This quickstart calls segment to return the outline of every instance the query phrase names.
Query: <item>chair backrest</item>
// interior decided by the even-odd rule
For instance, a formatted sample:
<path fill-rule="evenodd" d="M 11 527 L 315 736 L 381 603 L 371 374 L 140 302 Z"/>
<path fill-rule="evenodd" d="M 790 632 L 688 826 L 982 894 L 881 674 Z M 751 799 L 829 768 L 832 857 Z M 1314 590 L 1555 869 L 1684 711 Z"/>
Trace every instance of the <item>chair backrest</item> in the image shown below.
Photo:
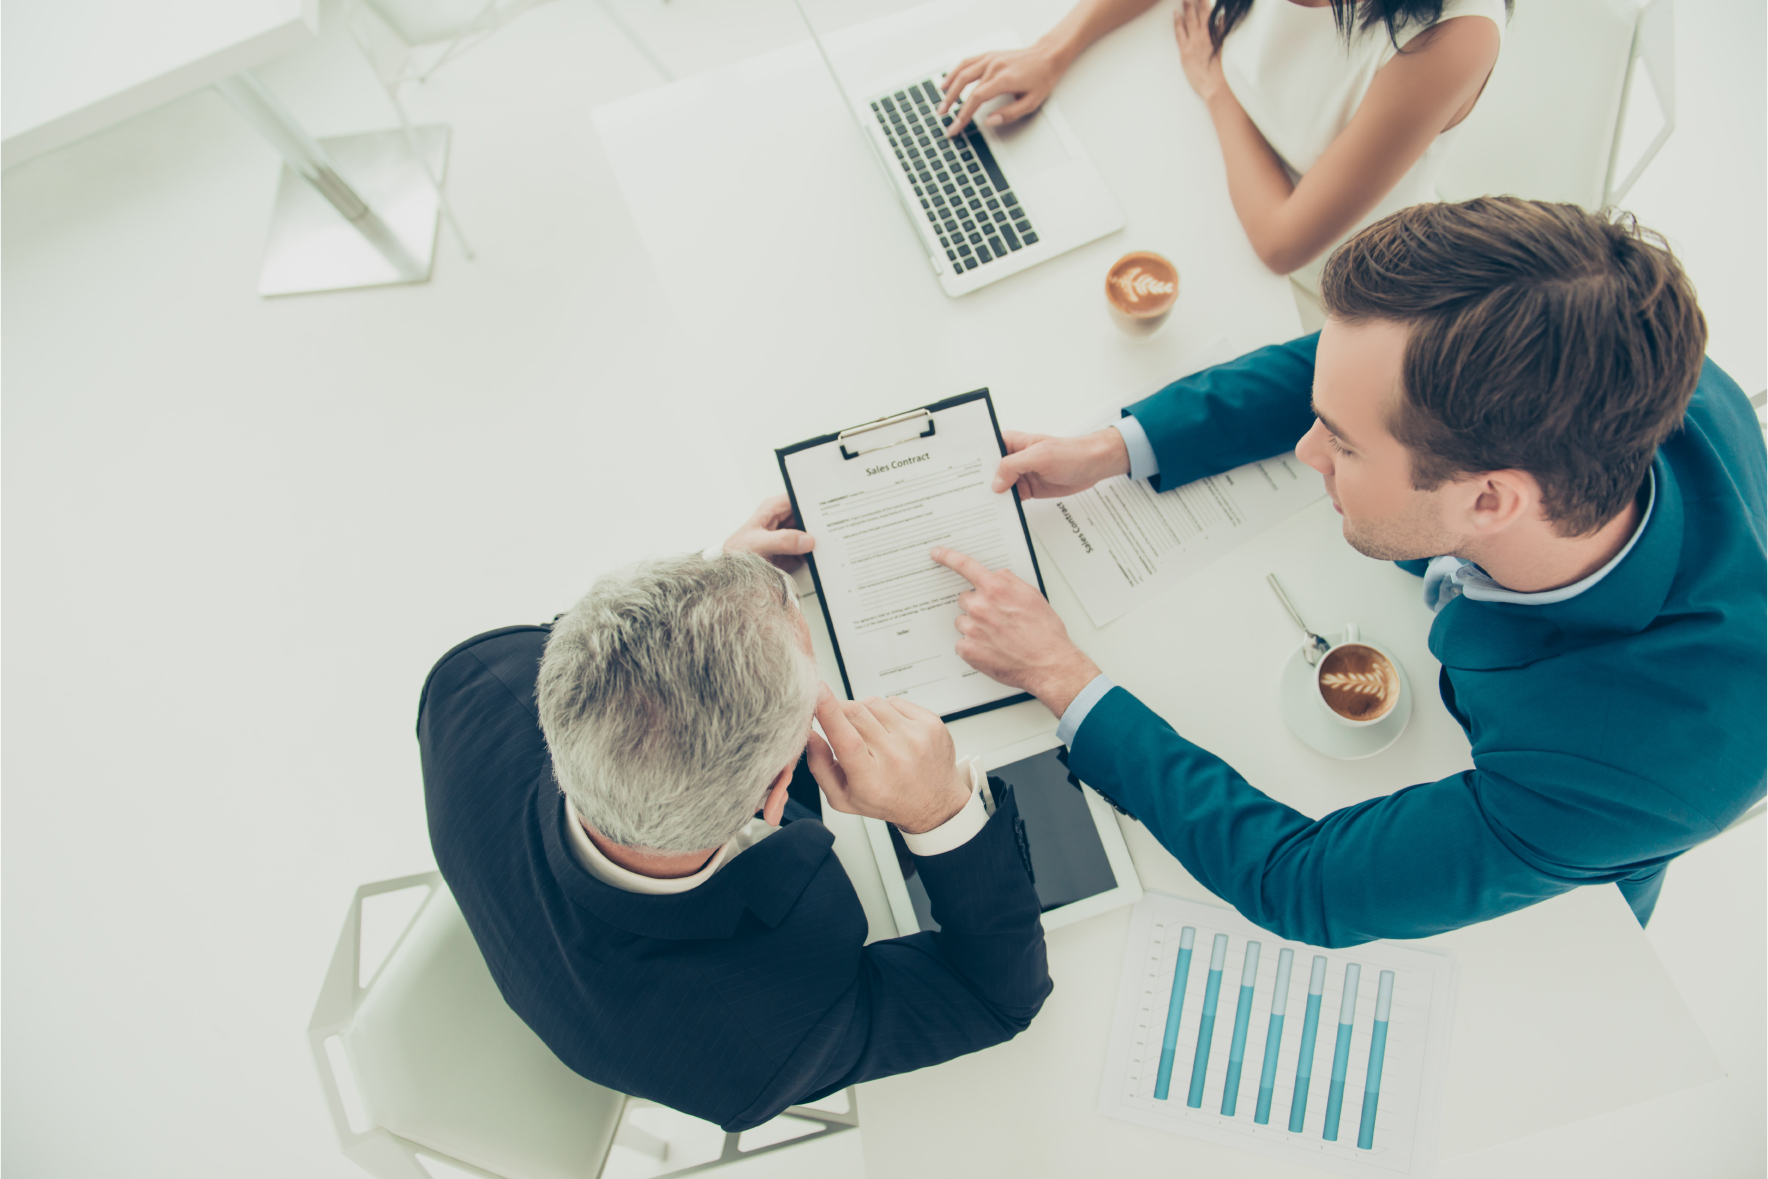
<path fill-rule="evenodd" d="M 1498 64 L 1437 178 L 1438 193 L 1447 201 L 1500 193 L 1576 203 L 1592 210 L 1622 195 L 1674 126 L 1670 0 L 1518 0 Z M 1621 124 L 1631 89 L 1641 85 L 1633 62 L 1643 60 L 1664 121 L 1664 129 L 1636 164 L 1626 160 L 1627 174 L 1617 174 Z"/>
<path fill-rule="evenodd" d="M 373 1159 L 391 1156 L 384 1140 L 373 1150 L 376 1132 L 505 1179 L 591 1179 L 598 1174 L 617 1133 L 626 1098 L 570 1071 L 504 1002 L 448 888 L 431 873 L 432 893 L 367 988 L 355 990 L 352 1012 L 342 1027 L 322 1016 L 328 1001 L 324 995 L 311 1032 L 325 1072 L 325 1055 L 318 1038 L 333 1031 L 340 1035 L 365 1113 L 374 1127 L 355 1136 L 364 1150 L 352 1149 L 352 1136 L 344 1133 L 346 1152 L 376 1174 L 409 1174 L 398 1166 L 377 1167 Z M 380 885 L 360 891 L 338 952 L 358 938 L 361 897 Z M 355 984 L 353 951 L 346 972 L 335 963 L 328 989 Z M 335 993 L 330 1010 L 340 1013 Z"/>
<path fill-rule="evenodd" d="M 500 10 L 510 6 L 510 0 L 365 0 L 368 6 L 390 24 L 407 45 L 416 46 L 447 40 L 476 29 L 490 28 L 502 23 Z"/>

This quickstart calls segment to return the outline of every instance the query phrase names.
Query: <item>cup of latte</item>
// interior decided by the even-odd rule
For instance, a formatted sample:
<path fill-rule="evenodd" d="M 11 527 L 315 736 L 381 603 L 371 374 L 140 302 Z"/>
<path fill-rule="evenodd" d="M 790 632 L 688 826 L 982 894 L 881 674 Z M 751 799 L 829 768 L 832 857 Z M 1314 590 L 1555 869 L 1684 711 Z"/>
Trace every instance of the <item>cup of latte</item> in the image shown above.
<path fill-rule="evenodd" d="M 1389 716 L 1399 701 L 1403 689 L 1396 662 L 1387 652 L 1362 640 L 1356 624 L 1346 624 L 1342 639 L 1322 656 L 1315 668 L 1317 696 L 1322 706 L 1337 723 L 1354 728 L 1366 727 L 1377 723 Z"/>
<path fill-rule="evenodd" d="M 1108 305 L 1118 326 L 1135 335 L 1151 335 L 1165 320 L 1176 300 L 1179 285 L 1176 267 L 1169 259 L 1150 251 L 1133 251 L 1117 260 L 1109 269 L 1105 285 Z"/>

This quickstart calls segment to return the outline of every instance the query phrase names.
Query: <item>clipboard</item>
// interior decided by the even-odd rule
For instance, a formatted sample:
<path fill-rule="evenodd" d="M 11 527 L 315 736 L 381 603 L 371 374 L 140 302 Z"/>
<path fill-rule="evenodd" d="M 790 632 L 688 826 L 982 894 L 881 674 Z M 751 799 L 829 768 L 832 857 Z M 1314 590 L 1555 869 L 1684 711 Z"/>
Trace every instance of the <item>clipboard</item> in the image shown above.
<path fill-rule="evenodd" d="M 842 465 L 870 457 L 875 464 L 891 460 L 890 451 L 939 436 L 941 414 L 979 401 L 983 403 L 999 457 L 1007 454 L 988 388 L 981 388 L 775 450 L 792 508 L 802 526 L 808 523 L 787 459 L 804 451 L 831 446 L 837 447 Z M 807 558 L 847 698 L 855 698 L 854 681 L 839 636 L 844 630 L 829 592 L 815 550 Z M 1022 505 L 1016 489 L 1010 491 L 1019 537 L 1038 591 L 1047 596 Z M 941 719 L 948 722 L 1033 699 L 1028 693 L 1014 692 L 992 701 L 941 713 Z M 951 645 L 956 643 L 956 631 L 951 632 Z"/>

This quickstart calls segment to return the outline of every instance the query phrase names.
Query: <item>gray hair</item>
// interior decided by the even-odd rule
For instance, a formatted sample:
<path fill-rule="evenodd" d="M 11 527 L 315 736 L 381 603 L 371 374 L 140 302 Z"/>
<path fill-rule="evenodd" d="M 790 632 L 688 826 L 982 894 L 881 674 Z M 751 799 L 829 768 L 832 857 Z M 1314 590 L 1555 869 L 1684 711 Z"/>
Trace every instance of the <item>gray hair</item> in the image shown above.
<path fill-rule="evenodd" d="M 558 783 L 579 814 L 609 839 L 621 845 L 664 851 L 687 851 L 717 847 L 732 837 L 759 808 L 775 776 L 803 750 L 820 680 L 814 664 L 799 646 L 797 601 L 786 578 L 764 559 L 751 553 L 725 552 L 710 558 L 698 554 L 644 562 L 600 578 L 578 604 L 555 623 L 542 657 L 537 691 L 540 718 Z"/>

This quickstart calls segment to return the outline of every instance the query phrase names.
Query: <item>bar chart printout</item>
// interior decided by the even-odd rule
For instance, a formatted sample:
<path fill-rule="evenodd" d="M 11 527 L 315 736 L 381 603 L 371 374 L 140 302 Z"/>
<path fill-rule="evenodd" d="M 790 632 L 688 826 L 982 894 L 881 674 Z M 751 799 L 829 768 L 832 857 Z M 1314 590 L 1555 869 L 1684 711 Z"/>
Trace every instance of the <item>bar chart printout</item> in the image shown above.
<path fill-rule="evenodd" d="M 1290 1132 L 1300 1133 L 1303 1128 L 1310 1088 L 1320 1009 L 1323 996 L 1327 961 L 1324 956 L 1316 955 L 1313 959 L 1311 976 L 1307 995 L 1303 1028 L 1295 1067 L 1289 1121 Z"/>
<path fill-rule="evenodd" d="M 1290 975 L 1294 956 L 1293 950 L 1284 947 L 1279 954 L 1279 962 L 1270 1002 L 1270 1014 L 1267 1029 L 1263 1064 L 1260 1077 L 1257 1106 L 1254 1119 L 1257 1124 L 1268 1124 L 1272 1098 L 1276 1081 L 1277 1068 L 1286 1008 Z M 1169 1015 L 1169 1021 L 1176 1025 L 1176 1020 Z"/>
<path fill-rule="evenodd" d="M 1207 1076 L 1207 1067 L 1212 1045 L 1222 974 L 1229 940 L 1227 934 L 1216 934 L 1213 944 L 1199 1028 L 1195 1038 L 1196 1045 L 1187 1105 L 1193 1108 L 1200 1107 Z"/>
<path fill-rule="evenodd" d="M 1178 955 L 1170 994 L 1154 1096 L 1161 1101 L 1169 1097 L 1172 1068 L 1174 1062 L 1179 1024 L 1184 1005 L 1184 1000 L 1194 942 L 1195 928 L 1185 927 L 1180 930 Z"/>
<path fill-rule="evenodd" d="M 1351 1044 L 1354 1036 L 1354 1019 L 1360 976 L 1360 964 L 1352 962 L 1345 966 L 1340 1014 L 1333 1058 L 1329 1094 L 1325 1114 L 1323 1137 L 1333 1141 L 1337 1140 Z"/>
<path fill-rule="evenodd" d="M 1245 1045 L 1253 1003 L 1261 943 L 1249 940 L 1246 944 L 1241 983 L 1236 1012 L 1221 1110 L 1224 1115 L 1233 1116 L 1236 1112 Z"/>
<path fill-rule="evenodd" d="M 1109 1116 L 1356 1176 L 1426 1175 L 1434 1160 L 1456 979 L 1454 959 L 1382 941 L 1331 951 L 1277 938 L 1227 909 L 1149 892 L 1136 908 L 1125 956 L 1098 1110 Z M 1257 1098 L 1242 1101 L 1243 1075 L 1257 1068 Z M 1175 1092 L 1173 1072 L 1191 1062 Z M 1239 980 L 1222 996 L 1224 976 Z"/>

